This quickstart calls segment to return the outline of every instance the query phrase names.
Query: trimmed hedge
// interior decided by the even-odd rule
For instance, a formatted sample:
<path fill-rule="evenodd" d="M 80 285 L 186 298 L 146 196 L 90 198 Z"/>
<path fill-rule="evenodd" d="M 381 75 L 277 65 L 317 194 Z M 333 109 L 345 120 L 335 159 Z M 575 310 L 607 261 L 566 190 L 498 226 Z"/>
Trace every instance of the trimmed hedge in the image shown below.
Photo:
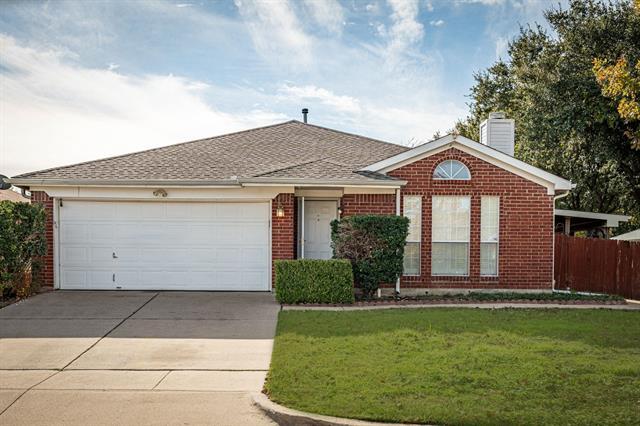
<path fill-rule="evenodd" d="M 350 263 L 345 260 L 326 260 L 300 259 L 298 260 L 275 260 L 275 282 L 276 298 L 279 303 L 287 304 L 308 303 L 354 303 L 353 280 L 353 275 Z"/>
<path fill-rule="evenodd" d="M 40 279 L 38 272 L 40 268 L 39 257 L 46 255 L 45 225 L 46 214 L 42 206 L 36 204 L 22 203 L 16 203 L 9 201 L 0 201 L 0 299 L 19 298 L 27 297 L 39 289 Z"/>
<path fill-rule="evenodd" d="M 334 258 L 347 259 L 351 262 L 356 286 L 362 290 L 365 297 L 370 298 L 382 283 L 394 283 L 403 272 L 403 263 L 404 249 L 408 232 L 409 219 L 403 216 L 389 215 L 353 215 L 331 222 L 332 230 L 332 245 L 334 252 Z"/>

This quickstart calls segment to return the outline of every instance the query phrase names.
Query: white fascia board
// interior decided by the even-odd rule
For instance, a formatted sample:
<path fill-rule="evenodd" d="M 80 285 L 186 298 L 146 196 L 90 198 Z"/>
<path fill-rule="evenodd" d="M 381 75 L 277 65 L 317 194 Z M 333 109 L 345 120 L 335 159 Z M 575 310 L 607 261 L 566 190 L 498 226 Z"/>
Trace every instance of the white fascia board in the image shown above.
<path fill-rule="evenodd" d="M 450 134 L 410 150 L 368 166 L 361 170 L 381 173 L 385 173 L 451 148 L 456 148 L 460 150 L 513 173 L 542 185 L 550 189 L 550 195 L 554 195 L 556 191 L 568 191 L 575 187 L 570 181 L 540 169 L 492 148 L 471 140 L 462 136 L 454 136 Z"/>
<path fill-rule="evenodd" d="M 607 227 L 615 227 L 619 226 L 619 222 L 627 222 L 632 217 L 624 215 L 610 214 L 578 211 L 572 210 L 559 209 L 555 209 L 554 212 L 555 215 L 571 217 L 583 218 L 601 220 L 605 220 L 607 223 Z"/>
<path fill-rule="evenodd" d="M 218 181 L 200 181 L 178 180 L 149 180 L 145 181 L 135 180 L 97 180 L 75 179 L 41 179 L 19 178 L 5 179 L 16 186 L 43 187 L 55 186 L 112 187 L 119 186 L 135 188 L 167 187 L 184 188 L 194 187 L 209 188 L 237 188 L 241 187 L 240 183 L 236 180 Z"/>
<path fill-rule="evenodd" d="M 381 180 L 377 181 L 373 180 L 367 181 L 340 180 L 320 179 L 305 179 L 283 178 L 265 180 L 258 178 L 256 179 L 244 179 L 240 180 L 241 186 L 265 186 L 294 185 L 297 187 L 357 187 L 380 188 L 400 188 L 408 183 L 404 180 Z"/>

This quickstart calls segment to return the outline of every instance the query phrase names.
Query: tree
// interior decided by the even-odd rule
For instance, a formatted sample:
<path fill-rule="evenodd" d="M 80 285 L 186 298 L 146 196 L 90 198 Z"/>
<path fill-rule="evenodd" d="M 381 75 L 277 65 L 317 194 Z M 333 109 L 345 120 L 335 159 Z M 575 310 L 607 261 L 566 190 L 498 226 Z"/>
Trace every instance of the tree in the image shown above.
<path fill-rule="evenodd" d="M 617 111 L 621 117 L 629 127 L 625 134 L 631 141 L 632 145 L 635 149 L 640 149 L 640 61 L 637 62 L 634 68 L 628 65 L 626 58 L 622 57 L 613 65 L 608 65 L 606 60 L 598 59 L 594 60 L 594 73 L 598 82 L 601 86 L 603 95 L 618 101 Z"/>
<path fill-rule="evenodd" d="M 640 15 L 631 2 L 605 3 L 595 0 L 572 0 L 567 9 L 550 9 L 545 12 L 545 17 L 552 31 L 551 35 L 539 25 L 521 28 L 519 35 L 509 44 L 508 59 L 498 61 L 486 70 L 475 74 L 475 84 L 471 90 L 470 115 L 455 126 L 462 135 L 478 140 L 478 124 L 492 111 L 504 111 L 516 121 L 516 156 L 534 165 L 569 179 L 578 185 L 562 202 L 561 206 L 573 209 L 609 213 L 615 212 L 633 215 L 636 223 L 640 223 L 640 153 L 625 135 L 629 130 L 629 121 L 619 114 L 617 101 L 604 94 L 594 74 L 594 59 L 612 63 L 623 57 L 633 64 L 640 60 Z"/>

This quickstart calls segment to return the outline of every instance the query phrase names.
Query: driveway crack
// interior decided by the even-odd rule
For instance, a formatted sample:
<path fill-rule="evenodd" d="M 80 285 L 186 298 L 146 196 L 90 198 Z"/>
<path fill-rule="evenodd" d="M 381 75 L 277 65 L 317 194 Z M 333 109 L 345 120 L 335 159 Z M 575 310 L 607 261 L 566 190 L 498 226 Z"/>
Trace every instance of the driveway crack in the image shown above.
<path fill-rule="evenodd" d="M 156 293 L 140 306 L 131 313 L 131 314 L 124 318 L 113 327 L 105 334 L 101 337 L 95 342 L 86 349 L 79 354 L 63 367 L 59 370 L 64 370 L 90 350 L 93 348 L 105 338 L 113 332 L 126 321 L 136 314 L 138 312 L 153 300 L 160 294 Z"/>
<path fill-rule="evenodd" d="M 153 386 L 152 390 L 155 390 L 164 380 L 172 371 L 173 370 L 168 370 L 157 383 Z"/>
<path fill-rule="evenodd" d="M 56 371 L 56 372 L 50 375 L 36 383 L 31 386 L 25 390 L 10 404 L 4 409 L 0 412 L 0 417 L 19 400 L 28 392 L 33 389 L 37 386 L 48 380 L 56 375 L 60 373 L 60 371 Z"/>

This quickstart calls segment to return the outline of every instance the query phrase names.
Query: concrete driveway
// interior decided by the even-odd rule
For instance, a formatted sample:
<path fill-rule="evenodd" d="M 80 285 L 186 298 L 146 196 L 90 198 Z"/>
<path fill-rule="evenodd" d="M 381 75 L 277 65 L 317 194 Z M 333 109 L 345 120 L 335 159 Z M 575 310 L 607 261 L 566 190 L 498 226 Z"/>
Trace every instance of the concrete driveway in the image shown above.
<path fill-rule="evenodd" d="M 0 310 L 0 425 L 105 424 L 173 424 L 260 425 L 273 423 L 250 404 L 249 394 L 261 390 L 269 364 L 279 307 L 270 293 L 155 292 L 84 292 L 58 291 L 40 295 Z"/>

